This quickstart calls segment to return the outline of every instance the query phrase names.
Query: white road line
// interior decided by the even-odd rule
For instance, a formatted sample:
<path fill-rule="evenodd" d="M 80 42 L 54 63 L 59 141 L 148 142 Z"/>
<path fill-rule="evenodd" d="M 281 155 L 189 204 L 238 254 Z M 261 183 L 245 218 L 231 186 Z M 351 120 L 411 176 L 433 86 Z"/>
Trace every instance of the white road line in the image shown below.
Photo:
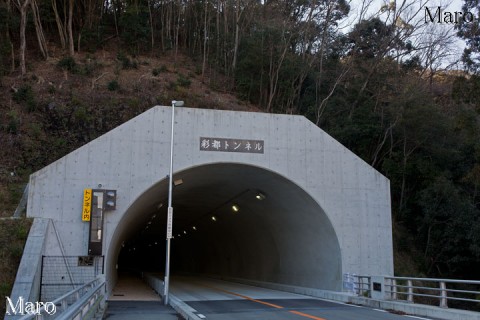
<path fill-rule="evenodd" d="M 362 308 L 363 308 L 363 306 L 352 304 L 344 303 L 345 305 L 353 307 Z"/>
<path fill-rule="evenodd" d="M 432 319 L 420 317 L 417 316 L 405 315 L 407 317 L 413 318 L 415 319 L 426 320 L 430 320 Z"/>
<path fill-rule="evenodd" d="M 198 317 L 202 319 L 205 319 L 207 317 L 202 314 L 197 314 Z"/>
<path fill-rule="evenodd" d="M 387 311 L 386 310 L 378 309 L 373 309 L 373 310 L 386 313 Z"/>

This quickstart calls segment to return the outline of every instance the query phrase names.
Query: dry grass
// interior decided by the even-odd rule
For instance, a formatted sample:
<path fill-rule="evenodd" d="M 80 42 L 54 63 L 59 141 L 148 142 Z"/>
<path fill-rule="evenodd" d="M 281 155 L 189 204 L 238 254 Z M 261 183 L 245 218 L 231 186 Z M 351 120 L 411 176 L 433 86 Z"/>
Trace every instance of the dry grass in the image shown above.
<path fill-rule="evenodd" d="M 0 315 L 5 314 L 5 297 L 10 295 L 21 258 L 27 237 L 32 223 L 32 219 L 22 218 L 17 219 L 9 218 L 0 219 L 0 294 L 1 298 L 0 303 Z"/>

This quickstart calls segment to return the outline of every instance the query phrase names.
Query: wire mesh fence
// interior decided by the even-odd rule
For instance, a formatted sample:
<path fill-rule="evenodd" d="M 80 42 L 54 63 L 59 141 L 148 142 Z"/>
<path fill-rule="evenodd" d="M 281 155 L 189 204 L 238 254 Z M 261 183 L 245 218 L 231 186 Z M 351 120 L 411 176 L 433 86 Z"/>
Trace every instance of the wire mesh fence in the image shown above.
<path fill-rule="evenodd" d="M 42 256 L 42 270 L 40 294 L 40 301 L 52 301 L 66 293 L 83 285 L 95 279 L 100 274 L 104 273 L 104 256 Z"/>

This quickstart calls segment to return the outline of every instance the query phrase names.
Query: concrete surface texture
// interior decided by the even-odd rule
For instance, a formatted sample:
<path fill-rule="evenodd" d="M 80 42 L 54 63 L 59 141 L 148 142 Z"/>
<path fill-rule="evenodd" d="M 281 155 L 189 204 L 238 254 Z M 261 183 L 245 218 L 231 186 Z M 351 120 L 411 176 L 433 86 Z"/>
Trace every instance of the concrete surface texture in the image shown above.
<path fill-rule="evenodd" d="M 186 108 L 175 108 L 174 179 L 183 182 L 173 190 L 174 221 L 172 247 L 172 272 L 181 271 L 213 274 L 332 290 L 341 290 L 343 273 L 393 275 L 393 256 L 389 181 L 383 176 L 304 117 L 296 116 Z M 120 254 L 124 254 L 126 263 L 133 264 L 143 261 L 156 261 L 153 266 L 163 266 L 170 151 L 171 107 L 156 106 L 30 176 L 27 216 L 50 219 L 55 230 L 50 227 L 46 235 L 44 254 L 88 255 L 89 223 L 81 220 L 83 192 L 85 188 L 117 189 L 117 209 L 106 213 L 102 235 L 103 253 L 106 259 L 106 273 L 109 293 L 115 285 Z M 142 251 L 144 258 L 127 254 L 126 250 L 138 250 L 135 243 L 151 247 Z M 232 146 L 244 148 L 243 152 L 232 150 Z M 217 148 L 206 148 L 206 140 Z M 258 148 L 255 154 L 247 146 Z M 233 205 L 237 205 L 238 212 L 234 212 Z"/>
<path fill-rule="evenodd" d="M 134 319 L 149 320 L 183 320 L 183 318 L 176 313 L 170 306 L 164 306 L 161 302 L 155 301 L 123 301 L 115 300 L 108 302 L 108 306 L 103 319 L 114 320 L 130 320 Z"/>

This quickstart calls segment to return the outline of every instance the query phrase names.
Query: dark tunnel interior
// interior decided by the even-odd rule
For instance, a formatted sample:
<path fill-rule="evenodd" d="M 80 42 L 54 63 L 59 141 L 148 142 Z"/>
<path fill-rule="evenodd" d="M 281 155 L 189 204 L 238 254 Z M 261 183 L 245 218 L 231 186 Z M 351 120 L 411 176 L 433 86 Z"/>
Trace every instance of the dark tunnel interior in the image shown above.
<path fill-rule="evenodd" d="M 329 219 L 318 203 L 299 186 L 287 179 L 269 170 L 244 164 L 228 163 L 219 163 L 193 167 L 174 174 L 173 203 L 173 238 L 171 242 L 171 273 L 203 274 L 233 277 L 336 290 L 341 287 L 341 256 L 339 242 Z M 168 201 L 168 179 L 164 179 L 147 190 L 130 206 L 118 226 L 111 244 L 112 261 L 109 272 L 138 271 L 163 273 L 165 269 L 167 205 Z"/>

